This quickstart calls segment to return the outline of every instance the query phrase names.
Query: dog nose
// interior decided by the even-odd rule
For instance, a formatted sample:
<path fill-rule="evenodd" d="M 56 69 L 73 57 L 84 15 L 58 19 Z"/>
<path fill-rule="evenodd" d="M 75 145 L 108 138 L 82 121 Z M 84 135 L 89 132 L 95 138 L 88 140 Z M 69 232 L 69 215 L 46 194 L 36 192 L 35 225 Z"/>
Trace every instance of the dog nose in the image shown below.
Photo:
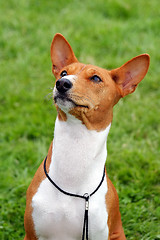
<path fill-rule="evenodd" d="M 71 81 L 70 81 L 66 78 L 61 78 L 63 79 L 59 79 L 56 83 L 56 87 L 57 89 L 60 93 L 64 93 L 67 92 L 70 88 L 71 90 L 72 85 L 73 85 Z"/>

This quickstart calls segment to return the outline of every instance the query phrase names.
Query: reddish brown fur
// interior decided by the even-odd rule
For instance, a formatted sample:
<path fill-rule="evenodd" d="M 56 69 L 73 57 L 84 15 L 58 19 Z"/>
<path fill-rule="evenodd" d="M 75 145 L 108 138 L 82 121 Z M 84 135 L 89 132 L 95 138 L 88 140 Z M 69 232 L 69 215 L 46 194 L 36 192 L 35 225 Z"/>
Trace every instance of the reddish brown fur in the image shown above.
<path fill-rule="evenodd" d="M 114 186 L 109 178 L 108 177 L 106 172 L 107 180 L 108 190 L 106 196 L 106 203 L 108 214 L 108 218 L 109 236 L 109 240 L 125 240 L 126 238 L 124 234 L 123 228 L 122 226 L 121 217 L 119 209 L 119 200 L 118 195 Z"/>
<path fill-rule="evenodd" d="M 34 229 L 34 226 L 32 218 L 32 208 L 31 204 L 33 196 L 34 196 L 37 191 L 38 188 L 40 184 L 43 180 L 46 177 L 43 169 L 43 165 L 44 161 L 43 161 L 37 171 L 27 191 L 26 204 L 26 209 L 24 219 L 24 223 L 26 234 L 24 240 L 37 240 Z M 50 165 L 52 153 L 52 142 L 51 144 L 48 153 L 47 158 L 48 160 L 46 166 L 48 172 L 48 170 Z"/>
<path fill-rule="evenodd" d="M 52 70 L 57 80 L 60 78 L 60 74 L 63 70 L 67 71 L 68 75 L 76 75 L 77 73 L 77 78 L 75 82 L 70 95 L 70 99 L 71 99 L 79 105 L 84 105 L 89 108 L 78 106 L 72 109 L 71 109 L 70 113 L 83 122 L 89 130 L 95 130 L 100 131 L 106 128 L 112 120 L 113 116 L 113 106 L 118 102 L 120 98 L 125 96 L 135 90 L 139 82 L 143 79 L 146 74 L 148 70 L 149 64 L 149 54 L 144 54 L 140 55 L 132 59 L 123 65 L 119 68 L 109 71 L 105 69 L 95 66 L 91 65 L 85 65 L 79 62 L 75 56 L 73 51 L 71 47 L 64 37 L 60 34 L 56 34 L 52 42 L 51 49 L 51 57 L 53 66 Z M 98 84 L 93 83 L 89 78 L 94 75 L 97 75 L 101 77 L 103 81 L 102 83 Z M 60 110 L 58 113 L 59 119 L 66 121 L 66 115 Z"/>
<path fill-rule="evenodd" d="M 113 115 L 113 106 L 118 102 L 120 98 L 132 92 L 136 89 L 137 85 L 144 77 L 148 70 L 149 64 L 149 55 L 145 54 L 136 57 L 126 63 L 119 68 L 110 71 L 91 65 L 85 65 L 78 62 L 71 47 L 64 37 L 60 34 L 56 34 L 52 42 L 51 48 L 52 70 L 56 78 L 59 79 L 61 71 L 66 70 L 69 75 L 77 75 L 77 78 L 73 86 L 72 91 L 70 94 L 70 98 L 79 105 L 70 110 L 70 114 L 81 120 L 89 130 L 93 129 L 99 131 L 103 130 L 111 123 Z M 119 202 L 116 190 L 108 177 L 107 178 L 108 190 L 106 196 L 106 205 L 108 213 L 109 239 L 107 240 L 126 240 L 122 226 L 121 218 L 119 210 Z M 40 184 L 45 177 L 43 169 L 43 162 L 38 169 L 27 191 L 27 199 L 24 223 L 26 232 L 25 240 L 37 240 L 34 229 L 34 226 L 32 218 L 32 205 L 31 207 L 32 198 L 37 191 Z M 66 121 L 68 116 L 56 105 L 59 120 Z M 99 83 L 95 83 L 90 80 L 90 77 L 96 74 L 102 78 L 103 82 Z M 49 168 L 52 152 L 52 142 L 48 152 L 47 171 Z"/>

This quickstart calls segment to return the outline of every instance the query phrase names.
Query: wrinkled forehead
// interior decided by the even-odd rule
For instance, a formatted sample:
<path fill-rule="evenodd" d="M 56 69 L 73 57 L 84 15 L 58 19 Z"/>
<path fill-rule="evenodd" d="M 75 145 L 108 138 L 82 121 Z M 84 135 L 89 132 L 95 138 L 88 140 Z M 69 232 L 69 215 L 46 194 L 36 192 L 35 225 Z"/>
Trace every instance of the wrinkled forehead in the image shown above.
<path fill-rule="evenodd" d="M 73 64 L 66 66 L 66 68 L 65 69 L 69 72 L 67 72 L 68 74 L 77 75 L 77 76 L 80 75 L 82 76 L 85 75 L 85 77 L 89 77 L 94 75 L 98 75 L 102 77 L 104 77 L 110 74 L 108 72 L 107 70 L 90 64 L 74 63 Z"/>

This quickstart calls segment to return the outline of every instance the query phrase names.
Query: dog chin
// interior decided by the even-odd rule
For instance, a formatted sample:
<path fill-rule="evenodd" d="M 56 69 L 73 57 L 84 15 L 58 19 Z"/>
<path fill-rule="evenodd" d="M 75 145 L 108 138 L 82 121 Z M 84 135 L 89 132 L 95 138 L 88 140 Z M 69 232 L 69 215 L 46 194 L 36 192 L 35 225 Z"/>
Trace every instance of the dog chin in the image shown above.
<path fill-rule="evenodd" d="M 57 105 L 63 112 L 67 113 L 71 110 L 76 106 L 73 102 L 66 99 L 57 98 L 55 102 Z"/>

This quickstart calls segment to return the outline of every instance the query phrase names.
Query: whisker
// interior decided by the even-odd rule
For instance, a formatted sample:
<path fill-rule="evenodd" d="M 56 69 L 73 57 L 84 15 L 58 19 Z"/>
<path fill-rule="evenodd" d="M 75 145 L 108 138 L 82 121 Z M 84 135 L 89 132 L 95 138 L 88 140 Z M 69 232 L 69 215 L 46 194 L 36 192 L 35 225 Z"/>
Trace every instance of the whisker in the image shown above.
<path fill-rule="evenodd" d="M 53 99 L 52 95 L 48 100 Z"/>
<path fill-rule="evenodd" d="M 53 90 L 54 88 L 49 87 L 45 88 L 48 89 Z"/>
<path fill-rule="evenodd" d="M 90 101 L 90 104 L 91 102 L 94 106 L 95 104 L 95 103 L 93 99 L 88 96 L 84 97 L 85 96 L 78 96 L 74 94 L 70 94 L 70 96 L 76 98 L 74 99 L 80 100 L 84 102 L 84 100 Z"/>
<path fill-rule="evenodd" d="M 50 95 L 54 93 L 51 93 L 53 92 L 49 93 L 43 98 L 46 98 Z"/>

